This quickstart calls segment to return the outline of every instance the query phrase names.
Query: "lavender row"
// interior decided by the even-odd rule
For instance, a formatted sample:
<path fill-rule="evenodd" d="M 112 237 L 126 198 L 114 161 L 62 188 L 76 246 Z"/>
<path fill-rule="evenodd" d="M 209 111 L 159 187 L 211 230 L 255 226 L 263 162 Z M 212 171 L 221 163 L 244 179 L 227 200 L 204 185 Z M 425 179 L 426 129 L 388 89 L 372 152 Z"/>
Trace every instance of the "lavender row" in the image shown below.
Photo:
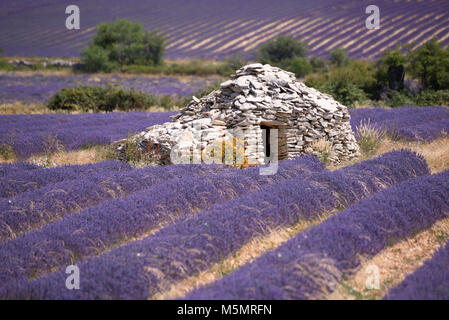
<path fill-rule="evenodd" d="M 187 82 L 175 77 L 159 77 L 137 76 L 125 77 L 117 75 L 106 76 L 100 75 L 93 77 L 88 74 L 68 74 L 62 75 L 46 74 L 38 74 L 26 75 L 14 73 L 0 74 L 0 102 L 5 103 L 19 100 L 29 102 L 37 102 L 46 103 L 52 95 L 63 88 L 75 87 L 81 83 L 87 85 L 104 86 L 108 84 L 114 84 L 129 90 L 132 89 L 156 95 L 188 96 L 205 87 L 214 81 L 214 77 L 205 79 L 192 77 Z"/>
<path fill-rule="evenodd" d="M 37 169 L 40 167 L 38 166 L 30 163 L 22 162 L 15 162 L 15 163 L 8 164 L 10 163 L 0 164 L 0 179 L 4 177 L 5 176 L 19 172 L 23 172 L 24 171 Z"/>
<path fill-rule="evenodd" d="M 441 120 L 430 122 L 415 126 L 402 128 L 398 130 L 398 136 L 404 139 L 416 141 L 431 141 L 443 137 L 449 137 L 449 118 Z"/>
<path fill-rule="evenodd" d="M 59 147 L 63 147 L 67 150 L 74 150 L 87 145 L 98 144 L 107 144 L 113 141 L 125 138 L 130 134 L 141 131 L 150 126 L 166 122 L 173 113 L 154 113 L 133 112 L 129 113 L 92 114 L 70 115 L 63 114 L 57 115 L 26 115 L 0 116 L 0 144 L 4 144 L 12 146 L 17 157 L 22 158 L 26 158 L 34 154 L 56 151 Z"/>
<path fill-rule="evenodd" d="M 412 179 L 387 189 L 359 202 L 351 207 L 303 233 L 299 234 L 276 249 L 263 255 L 251 263 L 245 265 L 227 276 L 188 295 L 186 299 L 301 299 L 322 298 L 335 289 L 340 281 L 354 272 L 360 265 L 362 257 L 369 258 L 378 253 L 392 242 L 404 239 L 419 231 L 427 229 L 436 221 L 449 216 L 449 170 L 439 174 Z"/>
<path fill-rule="evenodd" d="M 431 259 L 426 261 L 423 265 L 414 272 L 406 277 L 400 284 L 390 290 L 386 297 L 383 299 L 392 300 L 449 300 L 449 241 L 445 246 L 441 248 L 435 253 Z"/>
<path fill-rule="evenodd" d="M 444 131 L 448 134 L 449 108 L 447 107 L 432 106 L 426 107 L 412 107 L 409 106 L 395 109 L 373 108 L 367 108 L 350 110 L 351 120 L 351 126 L 357 137 L 358 135 L 358 129 L 360 125 L 369 123 L 371 127 L 377 129 L 382 133 L 390 135 L 396 138 L 411 140 L 432 140 L 444 135 Z"/>
<path fill-rule="evenodd" d="M 305 177 L 288 179 L 262 188 L 245 196 L 216 205 L 209 210 L 204 210 L 177 223 L 167 226 L 158 232 L 139 241 L 135 241 L 79 264 L 83 277 L 82 289 L 75 292 L 66 290 L 62 280 L 65 275 L 62 270 L 31 282 L 13 280 L 4 290 L 2 296 L 10 298 L 62 298 L 66 299 L 121 298 L 144 299 L 164 289 L 168 283 L 181 280 L 208 268 L 214 263 L 221 261 L 257 235 L 265 234 L 273 228 L 292 225 L 301 220 L 313 218 L 336 208 L 346 206 L 383 188 L 417 175 L 423 175 L 429 172 L 424 160 L 413 153 L 406 151 L 395 151 L 377 158 L 332 172 L 315 173 Z"/>
<path fill-rule="evenodd" d="M 215 165 L 171 165 L 162 167 L 148 167 L 141 169 L 127 170 L 93 170 L 79 179 L 65 181 L 20 194 L 12 199 L 0 199 L 0 241 L 5 241 L 17 236 L 26 231 L 46 224 L 56 219 L 61 218 L 74 212 L 82 210 L 106 200 L 124 197 L 134 192 L 162 183 L 168 179 L 197 176 L 207 173 L 221 172 L 226 167 Z M 116 162 L 128 169 L 129 165 Z M 56 176 L 49 175 L 54 179 Z"/>
<path fill-rule="evenodd" d="M 109 160 L 92 164 L 78 165 L 73 165 L 51 168 L 44 168 L 12 172 L 4 177 L 0 181 L 0 198 L 10 198 L 27 191 L 40 188 L 44 186 L 68 180 L 77 179 L 86 175 L 86 177 L 95 173 L 105 173 L 113 171 L 131 170 L 131 166 L 126 163 L 114 160 Z"/>
<path fill-rule="evenodd" d="M 254 189 L 260 188 L 264 184 L 295 176 L 302 176 L 312 170 L 323 170 L 322 166 L 315 157 L 303 157 L 296 160 L 285 161 L 286 167 L 281 166 L 276 176 L 259 176 L 257 167 L 237 172 L 225 172 L 221 174 L 213 174 L 169 180 L 165 183 L 137 192 L 124 199 L 120 199 L 109 201 L 100 206 L 90 208 L 77 214 L 47 225 L 40 229 L 8 242 L 0 246 L 0 255 L 1 259 L 0 278 L 3 284 L 11 279 L 26 278 L 45 273 L 56 267 L 97 254 L 128 239 L 141 235 L 161 226 L 209 207 L 214 203 L 222 202 Z"/>

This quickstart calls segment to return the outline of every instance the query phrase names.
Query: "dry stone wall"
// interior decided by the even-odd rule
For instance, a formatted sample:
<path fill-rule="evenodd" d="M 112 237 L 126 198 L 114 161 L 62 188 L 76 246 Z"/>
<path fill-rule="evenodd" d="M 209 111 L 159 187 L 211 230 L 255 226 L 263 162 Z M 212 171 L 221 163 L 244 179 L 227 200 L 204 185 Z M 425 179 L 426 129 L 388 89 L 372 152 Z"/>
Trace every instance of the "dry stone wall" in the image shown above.
<path fill-rule="evenodd" d="M 158 161 L 163 164 L 197 161 L 211 162 L 207 156 L 213 148 L 218 155 L 218 145 L 222 146 L 222 141 L 243 147 L 244 157 L 249 164 L 261 164 L 267 162 L 266 141 L 276 141 L 277 148 L 273 151 L 279 159 L 291 158 L 303 153 L 314 154 L 313 143 L 321 139 L 328 141 L 335 154 L 331 161 L 351 160 L 359 155 L 359 149 L 350 126 L 350 118 L 347 108 L 336 101 L 330 96 L 308 87 L 296 79 L 294 74 L 269 65 L 251 64 L 241 68 L 228 80 L 222 83 L 219 89 L 214 91 L 200 99 L 193 97 L 192 101 L 176 115 L 172 117 L 172 122 L 151 127 L 134 137 L 143 151 L 158 149 Z M 276 140 L 271 140 L 265 136 L 268 130 L 271 137 L 277 134 Z M 270 143 L 271 148 L 275 145 Z"/>

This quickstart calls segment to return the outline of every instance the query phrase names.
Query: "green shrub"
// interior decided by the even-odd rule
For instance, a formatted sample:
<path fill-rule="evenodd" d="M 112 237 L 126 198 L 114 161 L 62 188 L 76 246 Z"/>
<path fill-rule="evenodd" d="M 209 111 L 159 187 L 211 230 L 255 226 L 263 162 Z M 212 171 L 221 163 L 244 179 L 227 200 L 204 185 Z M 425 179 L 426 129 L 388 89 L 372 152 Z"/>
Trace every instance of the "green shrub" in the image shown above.
<path fill-rule="evenodd" d="M 224 76 L 228 76 L 234 73 L 235 73 L 235 71 L 239 69 L 248 63 L 248 62 L 242 54 L 236 53 L 225 59 L 225 61 L 219 65 L 217 72 L 219 74 Z"/>
<path fill-rule="evenodd" d="M 262 63 L 266 63 L 278 66 L 282 68 L 286 68 L 290 64 L 292 59 L 296 57 L 301 57 L 305 58 L 307 55 L 308 49 L 307 45 L 303 42 L 297 40 L 290 36 L 285 36 L 281 35 L 274 39 L 268 41 L 262 44 L 256 53 L 258 60 Z"/>
<path fill-rule="evenodd" d="M 108 52 L 102 48 L 96 45 L 91 45 L 82 50 L 81 54 L 82 58 L 82 62 L 79 67 L 84 71 L 89 72 L 98 72 L 96 71 L 110 72 L 116 68 L 117 64 L 109 59 Z"/>
<path fill-rule="evenodd" d="M 449 89 L 449 49 L 444 49 L 442 43 L 438 42 L 437 38 L 433 38 L 432 40 L 424 44 L 409 55 L 410 59 L 410 65 L 409 70 L 411 75 L 416 78 L 419 79 L 422 85 L 425 90 L 440 90 Z"/>
<path fill-rule="evenodd" d="M 407 57 L 400 51 L 401 47 L 400 46 L 392 50 L 387 50 L 376 63 L 377 70 L 375 74 L 375 78 L 377 82 L 378 88 L 378 93 L 377 97 L 378 99 L 382 92 L 385 88 L 392 90 L 402 91 L 404 87 L 405 70 L 407 65 Z"/>
<path fill-rule="evenodd" d="M 326 60 L 323 59 L 318 57 L 313 57 L 310 59 L 310 63 L 312 67 L 312 71 L 318 73 L 323 73 L 328 71 L 328 68 Z"/>
<path fill-rule="evenodd" d="M 314 74 L 307 78 L 305 82 L 308 86 L 313 87 L 319 90 L 332 95 L 339 102 L 349 107 L 353 107 L 359 103 L 363 103 L 366 99 L 371 98 L 375 90 L 376 80 L 375 82 L 374 75 L 375 70 L 372 62 L 360 61 L 352 61 L 347 67 L 332 67 L 328 72 L 320 74 Z"/>
<path fill-rule="evenodd" d="M 385 103 L 389 106 L 394 108 L 396 107 L 400 107 L 406 105 L 410 105 L 414 104 L 414 97 L 406 93 L 408 92 L 403 91 L 399 91 L 389 90 L 387 93 L 387 97 Z"/>
<path fill-rule="evenodd" d="M 83 70 L 90 72 L 94 72 L 98 71 L 109 72 L 121 65 L 151 65 L 156 66 L 162 64 L 162 60 L 165 49 L 165 41 L 163 36 L 157 33 L 151 32 L 145 32 L 143 26 L 138 23 L 133 23 L 125 19 L 118 19 L 111 23 L 103 23 L 97 26 L 97 33 L 86 48 L 81 52 Z"/>
<path fill-rule="evenodd" d="M 351 82 L 338 81 L 334 82 L 329 82 L 321 89 L 325 92 L 332 95 L 334 98 L 342 104 L 348 107 L 355 107 L 359 103 L 363 103 L 367 98 L 365 92 Z"/>
<path fill-rule="evenodd" d="M 176 105 L 181 105 L 185 100 L 170 96 L 159 96 L 147 94 L 143 92 L 132 90 L 127 90 L 114 86 L 100 87 L 102 86 L 82 86 L 74 88 L 64 88 L 53 95 L 48 104 L 47 107 L 52 110 L 80 111 L 85 112 L 91 111 L 96 112 L 110 112 L 116 110 L 124 111 L 137 110 L 144 110 L 152 106 L 160 106 L 169 109 Z"/>
<path fill-rule="evenodd" d="M 287 70 L 292 72 L 295 73 L 296 77 L 301 78 L 311 73 L 313 70 L 312 66 L 307 59 L 307 58 L 300 57 L 296 57 L 294 58 L 293 58 Z"/>
<path fill-rule="evenodd" d="M 449 90 L 441 90 L 437 91 L 429 90 L 425 90 L 420 93 L 415 95 L 414 103 L 420 106 L 424 106 L 439 105 L 448 106 L 449 104 Z"/>
<path fill-rule="evenodd" d="M 342 46 L 330 51 L 330 62 L 331 64 L 339 67 L 343 67 L 348 66 L 351 62 L 351 60 L 346 51 Z"/>

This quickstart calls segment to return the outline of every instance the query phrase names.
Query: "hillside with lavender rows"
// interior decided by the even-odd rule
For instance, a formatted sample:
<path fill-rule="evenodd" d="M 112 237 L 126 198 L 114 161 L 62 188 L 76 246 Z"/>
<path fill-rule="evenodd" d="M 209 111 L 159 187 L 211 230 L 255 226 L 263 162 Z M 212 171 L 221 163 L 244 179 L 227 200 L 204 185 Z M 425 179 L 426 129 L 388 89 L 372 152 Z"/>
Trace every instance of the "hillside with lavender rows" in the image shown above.
<path fill-rule="evenodd" d="M 210 306 L 208 300 L 240 300 L 231 304 L 246 316 L 260 315 L 260 305 L 278 318 L 281 311 L 301 308 L 296 301 L 280 308 L 272 300 L 449 300 L 449 1 L 396 0 L 362 1 L 348 0 L 282 1 L 81 0 L 68 4 L 54 0 L 0 2 L 0 300 L 174 300 L 172 304 L 153 303 L 151 312 L 160 307 L 168 316 L 214 317 L 198 305 Z"/>

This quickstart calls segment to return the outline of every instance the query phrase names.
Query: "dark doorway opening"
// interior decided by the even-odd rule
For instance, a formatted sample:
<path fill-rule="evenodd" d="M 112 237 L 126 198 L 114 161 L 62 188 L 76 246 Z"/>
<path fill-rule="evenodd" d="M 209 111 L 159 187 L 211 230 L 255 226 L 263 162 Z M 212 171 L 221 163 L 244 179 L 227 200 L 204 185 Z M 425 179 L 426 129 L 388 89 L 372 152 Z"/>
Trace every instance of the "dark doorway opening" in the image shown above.
<path fill-rule="evenodd" d="M 270 127 L 265 125 L 261 125 L 261 129 L 266 131 L 262 131 L 266 133 L 263 134 L 263 141 L 265 158 L 270 158 L 271 154 L 271 143 L 270 139 L 271 135 L 270 131 Z"/>

